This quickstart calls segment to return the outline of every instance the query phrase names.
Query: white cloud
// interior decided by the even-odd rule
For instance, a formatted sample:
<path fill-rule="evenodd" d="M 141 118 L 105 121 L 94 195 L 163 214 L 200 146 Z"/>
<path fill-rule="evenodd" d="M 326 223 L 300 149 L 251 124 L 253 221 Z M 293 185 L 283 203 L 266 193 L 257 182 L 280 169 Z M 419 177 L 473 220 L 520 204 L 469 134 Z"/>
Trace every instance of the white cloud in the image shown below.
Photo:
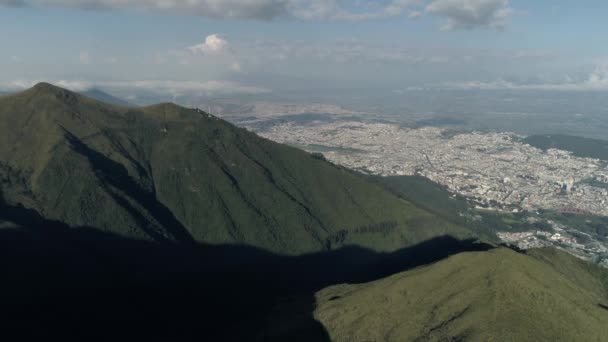
<path fill-rule="evenodd" d="M 448 30 L 478 28 L 503 28 L 514 11 L 509 5 L 509 0 L 393 0 L 371 1 L 331 0 L 0 0 L 0 6 L 16 7 L 20 6 L 76 8 L 86 10 L 130 10 L 174 14 L 193 15 L 211 18 L 234 18 L 264 20 L 272 20 L 278 18 L 296 18 L 302 20 L 337 20 L 356 21 L 381 19 L 389 17 L 402 17 L 417 18 L 427 13 L 446 18 L 443 29 Z"/>
<path fill-rule="evenodd" d="M 435 0 L 426 6 L 426 12 L 446 18 L 446 21 L 442 27 L 445 30 L 471 29 L 478 28 L 494 28 L 499 29 L 504 28 L 512 14 L 513 10 L 509 4 L 509 0 Z"/>
<path fill-rule="evenodd" d="M 423 13 L 420 11 L 411 11 L 410 13 L 409 11 L 408 17 L 412 19 L 416 19 L 422 17 Z"/>
<path fill-rule="evenodd" d="M 382 43 L 372 40 L 336 40 L 311 44 L 304 41 L 281 41 L 261 40 L 249 42 L 242 44 L 235 44 L 233 47 L 243 64 L 251 64 L 260 65 L 266 63 L 286 62 L 291 63 L 324 63 L 356 64 L 375 63 L 379 64 L 390 63 L 398 63 L 404 65 L 431 63 L 445 63 L 453 59 L 447 54 L 458 54 L 445 49 L 415 48 L 405 44 L 388 44 Z"/>
<path fill-rule="evenodd" d="M 320 0 L 306 1 L 290 0 L 290 8 L 293 16 L 303 19 L 320 19 L 337 20 L 358 21 L 379 19 L 389 17 L 401 16 L 412 6 L 421 3 L 421 0 L 394 0 L 383 6 L 376 2 L 347 2 L 347 6 L 344 5 L 345 1 L 335 0 Z"/>
<path fill-rule="evenodd" d="M 99 81 L 99 82 L 80 80 L 56 80 L 52 81 L 44 81 L 74 91 L 84 91 L 95 87 L 110 88 L 118 88 L 128 90 L 144 90 L 164 94 L 253 94 L 268 93 L 272 91 L 268 88 L 246 85 L 241 84 L 237 82 L 212 80 L 211 81 L 155 80 L 117 81 Z M 12 90 L 21 90 L 29 88 L 42 81 L 40 80 L 16 80 L 4 85 L 4 88 Z"/>
<path fill-rule="evenodd" d="M 112 87 L 133 88 L 159 92 L 164 93 L 178 94 L 193 93 L 232 93 L 255 94 L 272 92 L 267 88 L 245 85 L 236 82 L 226 81 L 185 81 L 163 80 L 145 80 L 143 81 L 121 82 L 108 82 L 104 83 L 105 86 Z"/>
<path fill-rule="evenodd" d="M 504 79 L 500 79 L 493 81 L 477 81 L 455 82 L 447 82 L 440 85 L 440 87 L 452 89 L 479 90 L 503 90 L 507 89 L 520 90 L 542 90 L 565 91 L 608 91 L 608 63 L 599 63 L 586 78 L 578 78 L 568 75 L 564 75 L 561 82 L 521 82 L 509 81 Z"/>
<path fill-rule="evenodd" d="M 188 47 L 188 50 L 196 54 L 218 54 L 224 51 L 228 45 L 227 41 L 216 34 L 213 34 L 206 37 L 205 42 L 192 46 Z"/>
<path fill-rule="evenodd" d="M 238 62 L 234 62 L 230 67 L 231 70 L 235 72 L 239 72 L 242 71 L 242 68 L 240 63 Z"/>

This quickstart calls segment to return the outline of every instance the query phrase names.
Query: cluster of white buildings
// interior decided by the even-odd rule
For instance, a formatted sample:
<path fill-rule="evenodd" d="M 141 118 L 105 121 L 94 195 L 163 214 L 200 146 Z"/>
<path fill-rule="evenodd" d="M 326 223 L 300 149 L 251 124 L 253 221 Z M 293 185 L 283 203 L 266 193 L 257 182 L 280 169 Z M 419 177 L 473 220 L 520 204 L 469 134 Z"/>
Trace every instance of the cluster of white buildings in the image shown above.
<path fill-rule="evenodd" d="M 431 127 L 412 129 L 390 124 L 339 121 L 335 122 L 303 125 L 288 123 L 272 126 L 258 133 L 273 140 L 302 147 L 311 151 L 317 151 L 320 146 L 326 158 L 341 165 L 380 175 L 422 175 L 476 201 L 482 207 L 499 210 L 572 209 L 608 216 L 608 168 L 605 162 L 595 159 L 574 157 L 567 151 L 555 150 L 543 151 L 521 142 L 522 137 L 509 133 L 481 133 L 477 132 L 453 135 L 439 128 Z M 606 187 L 598 186 L 589 180 L 606 183 Z"/>

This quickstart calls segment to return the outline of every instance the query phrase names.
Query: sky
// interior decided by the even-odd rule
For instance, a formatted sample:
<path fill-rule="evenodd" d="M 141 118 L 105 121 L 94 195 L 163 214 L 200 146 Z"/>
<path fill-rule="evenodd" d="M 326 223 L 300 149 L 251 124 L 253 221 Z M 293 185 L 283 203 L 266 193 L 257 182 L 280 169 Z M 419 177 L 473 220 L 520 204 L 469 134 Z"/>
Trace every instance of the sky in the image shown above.
<path fill-rule="evenodd" d="M 401 91 L 432 88 L 469 89 L 545 89 L 571 91 L 608 91 L 608 37 L 605 17 L 608 13 L 608 2 L 601 0 L 385 0 L 381 1 L 301 0 L 0 0 L 0 89 L 16 90 L 28 87 L 40 81 L 47 81 L 75 90 L 82 90 L 93 87 L 139 89 L 171 94 L 266 94 L 270 93 L 366 89 Z"/>

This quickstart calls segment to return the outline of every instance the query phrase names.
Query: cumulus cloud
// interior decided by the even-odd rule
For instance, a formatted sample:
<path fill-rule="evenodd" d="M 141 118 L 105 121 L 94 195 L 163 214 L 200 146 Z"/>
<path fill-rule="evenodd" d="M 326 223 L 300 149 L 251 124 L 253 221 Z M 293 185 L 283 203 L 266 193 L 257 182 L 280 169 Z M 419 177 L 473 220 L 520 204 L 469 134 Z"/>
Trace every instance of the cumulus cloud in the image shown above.
<path fill-rule="evenodd" d="M 188 50 L 196 54 L 218 54 L 224 51 L 228 45 L 227 41 L 216 34 L 213 34 L 206 37 L 205 42 L 192 46 L 188 47 Z"/>
<path fill-rule="evenodd" d="M 513 10 L 509 4 L 509 0 L 434 0 L 425 8 L 428 13 L 446 18 L 446 20 L 441 29 L 446 30 L 471 29 L 482 27 L 483 28 L 492 28 L 499 29 L 504 28 L 512 14 Z"/>
<path fill-rule="evenodd" d="M 49 82 L 58 86 L 75 91 L 84 91 L 96 87 L 132 90 L 142 90 L 154 92 L 162 94 L 199 94 L 203 93 L 207 94 L 211 93 L 216 94 L 253 94 L 268 93 L 272 91 L 267 88 L 240 84 L 237 82 L 212 80 L 208 81 L 174 80 L 146 80 L 124 81 L 97 81 L 99 82 L 80 80 L 55 80 Z M 42 81 L 40 80 L 16 80 L 4 85 L 4 88 L 12 90 L 20 90 L 29 88 Z"/>

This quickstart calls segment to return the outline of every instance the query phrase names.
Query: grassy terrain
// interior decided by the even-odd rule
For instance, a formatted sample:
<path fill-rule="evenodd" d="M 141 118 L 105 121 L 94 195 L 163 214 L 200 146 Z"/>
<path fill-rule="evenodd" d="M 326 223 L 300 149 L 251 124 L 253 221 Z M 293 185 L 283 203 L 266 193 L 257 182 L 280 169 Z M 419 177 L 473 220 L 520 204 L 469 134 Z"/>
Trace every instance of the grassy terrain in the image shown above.
<path fill-rule="evenodd" d="M 451 193 L 443 186 L 420 176 L 392 176 L 388 177 L 368 176 L 371 181 L 376 183 L 400 197 L 436 215 L 457 225 L 466 226 L 478 236 L 486 240 L 497 241 L 495 233 L 500 231 L 517 232 L 539 229 L 544 230 L 548 228 L 541 223 L 532 223 L 528 222 L 529 213 L 508 213 L 474 209 L 470 202 L 463 196 Z"/>
<path fill-rule="evenodd" d="M 438 260 L 462 251 L 479 250 L 480 245 L 473 241 L 462 241 L 449 237 L 440 237 L 390 253 L 382 253 L 355 246 L 296 256 L 281 255 L 245 245 L 216 245 L 193 243 L 156 242 L 129 238 L 87 227 L 71 227 L 59 221 L 49 220 L 29 209 L 0 202 L 0 261 L 3 277 L 0 287 L 0 327 L 6 337 L 18 332 L 19 340 L 35 340 L 55 338 L 65 341 L 100 340 L 195 341 L 330 341 L 323 326 L 312 317 L 315 291 L 334 284 L 372 281 L 403 270 Z"/>
<path fill-rule="evenodd" d="M 604 140 L 586 138 L 577 136 L 559 135 L 534 135 L 526 138 L 522 141 L 524 142 L 538 148 L 545 150 L 553 148 L 570 151 L 576 156 L 581 157 L 597 158 L 608 162 L 608 141 Z"/>
<path fill-rule="evenodd" d="M 604 217 L 600 216 L 579 214 L 563 213 L 548 211 L 541 211 L 540 213 L 542 218 L 546 220 L 551 220 L 574 229 L 594 236 L 603 241 L 608 241 L 608 217 Z M 582 235 L 576 238 L 584 238 Z"/>
<path fill-rule="evenodd" d="M 29 90 L 0 99 L 0 192 L 9 204 L 19 204 L 37 211 L 47 218 L 75 226 L 87 226 L 134 238 L 163 241 L 245 244 L 287 254 L 296 254 L 331 249 L 353 244 L 386 251 L 393 250 L 439 235 L 471 236 L 469 230 L 399 198 L 361 177 L 308 153 L 269 141 L 201 111 L 165 104 L 136 108 L 114 106 L 46 84 L 39 84 Z"/>
<path fill-rule="evenodd" d="M 494 230 L 518 228 L 526 216 L 483 213 L 471 210 L 465 199 L 451 194 L 436 184 L 417 177 L 370 179 L 328 162 L 321 156 L 271 142 L 201 111 L 165 104 L 139 108 L 114 106 L 43 83 L 24 92 L 0 98 L 0 267 L 4 275 L 0 288 L 0 329 L 18 332 L 21 339 L 102 340 L 190 341 L 195 340 L 313 341 L 402 340 L 599 340 L 608 335 L 605 271 L 555 250 L 530 251 L 527 256 L 465 237 L 490 236 Z"/>
<path fill-rule="evenodd" d="M 412 270 L 369 283 L 357 285 L 340 285 L 327 288 L 317 293 L 317 308 L 314 315 L 327 329 L 332 341 L 544 341 L 602 341 L 608 334 L 608 312 L 602 305 L 606 304 L 605 272 L 564 253 L 552 249 L 531 251 L 527 256 L 501 247 L 490 251 L 458 254 L 435 264 Z"/>

